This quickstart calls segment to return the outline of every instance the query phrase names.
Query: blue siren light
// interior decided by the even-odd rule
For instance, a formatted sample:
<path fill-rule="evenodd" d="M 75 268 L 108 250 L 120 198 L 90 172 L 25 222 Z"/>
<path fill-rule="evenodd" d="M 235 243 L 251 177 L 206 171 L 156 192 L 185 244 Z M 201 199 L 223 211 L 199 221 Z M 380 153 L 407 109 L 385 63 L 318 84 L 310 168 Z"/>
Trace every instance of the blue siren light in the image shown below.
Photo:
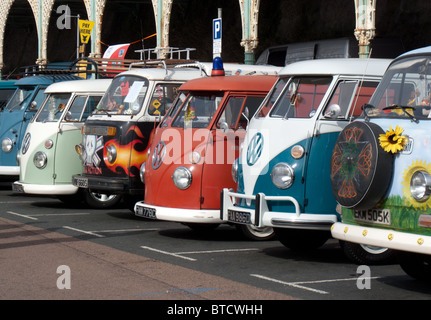
<path fill-rule="evenodd" d="M 222 57 L 215 57 L 213 60 L 213 68 L 211 74 L 211 76 L 224 76 L 225 74 L 223 64 L 223 60 L 220 58 Z"/>

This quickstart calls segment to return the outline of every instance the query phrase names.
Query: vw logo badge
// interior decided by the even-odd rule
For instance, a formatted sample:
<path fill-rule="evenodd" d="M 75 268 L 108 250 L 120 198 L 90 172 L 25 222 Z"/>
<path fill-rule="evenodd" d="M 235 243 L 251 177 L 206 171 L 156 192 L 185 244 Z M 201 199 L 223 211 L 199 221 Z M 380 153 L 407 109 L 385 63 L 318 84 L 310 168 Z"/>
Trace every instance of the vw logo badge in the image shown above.
<path fill-rule="evenodd" d="M 154 169 L 158 169 L 161 165 L 163 162 L 166 152 L 166 145 L 164 141 L 160 141 L 156 146 L 152 156 L 152 168 Z"/>
<path fill-rule="evenodd" d="M 21 154 L 25 154 L 28 150 L 30 143 L 31 138 L 31 134 L 28 132 L 25 136 L 23 140 L 21 152 L 23 153 Z"/>
<path fill-rule="evenodd" d="M 250 166 L 254 165 L 257 161 L 261 155 L 263 147 L 263 137 L 261 133 L 256 133 L 251 140 L 248 146 L 247 151 L 247 164 Z"/>

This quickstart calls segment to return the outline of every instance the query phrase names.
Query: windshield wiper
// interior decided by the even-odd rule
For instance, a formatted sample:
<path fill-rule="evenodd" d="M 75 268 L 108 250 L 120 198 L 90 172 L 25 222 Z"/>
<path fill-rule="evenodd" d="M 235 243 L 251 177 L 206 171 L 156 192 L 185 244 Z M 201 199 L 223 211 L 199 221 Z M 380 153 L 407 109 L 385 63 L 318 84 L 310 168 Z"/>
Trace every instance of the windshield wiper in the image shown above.
<path fill-rule="evenodd" d="M 109 116 L 107 117 L 111 117 L 111 114 L 107 111 L 109 110 L 103 109 L 94 109 L 96 110 L 92 113 L 95 114 L 103 113 L 107 115 Z"/>
<path fill-rule="evenodd" d="M 418 121 L 413 115 L 406 111 L 406 109 L 410 109 L 414 111 L 416 110 L 416 108 L 411 106 L 406 106 L 393 105 L 389 106 L 382 109 L 384 110 L 401 109 L 411 120 L 417 123 Z"/>

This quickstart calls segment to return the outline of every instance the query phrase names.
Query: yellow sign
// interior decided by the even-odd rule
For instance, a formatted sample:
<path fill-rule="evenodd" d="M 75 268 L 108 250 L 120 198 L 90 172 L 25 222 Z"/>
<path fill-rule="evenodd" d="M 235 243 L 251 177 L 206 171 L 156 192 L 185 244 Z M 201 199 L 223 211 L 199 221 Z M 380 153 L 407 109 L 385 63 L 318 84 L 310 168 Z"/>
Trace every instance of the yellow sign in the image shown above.
<path fill-rule="evenodd" d="M 89 39 L 94 25 L 94 21 L 80 20 L 79 21 L 79 27 L 81 43 L 83 43 L 85 44 L 89 42 Z"/>

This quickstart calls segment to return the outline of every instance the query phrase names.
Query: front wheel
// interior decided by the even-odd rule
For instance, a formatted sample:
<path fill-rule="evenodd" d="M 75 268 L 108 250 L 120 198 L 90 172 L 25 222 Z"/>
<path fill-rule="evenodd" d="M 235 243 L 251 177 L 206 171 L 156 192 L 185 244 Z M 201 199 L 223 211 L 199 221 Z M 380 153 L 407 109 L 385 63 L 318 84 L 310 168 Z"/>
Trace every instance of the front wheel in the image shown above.
<path fill-rule="evenodd" d="M 321 230 L 296 229 L 282 228 L 275 228 L 275 233 L 277 237 L 282 244 L 288 248 L 296 251 L 311 250 L 316 249 L 324 245 L 330 237 L 330 232 Z"/>
<path fill-rule="evenodd" d="M 119 194 L 106 194 L 104 193 L 91 191 L 90 189 L 87 189 L 84 196 L 86 204 L 95 209 L 110 208 L 117 204 L 121 199 L 121 195 Z"/>
<path fill-rule="evenodd" d="M 430 283 L 431 281 L 431 255 L 427 255 L 407 252 L 399 252 L 398 256 L 400 265 L 403 270 L 410 276 L 418 280 L 423 281 Z"/>
<path fill-rule="evenodd" d="M 355 263 L 359 264 L 378 265 L 393 263 L 396 259 L 397 251 L 391 249 L 380 247 L 366 245 L 348 242 L 340 241 L 340 245 L 346 257 Z"/>
<path fill-rule="evenodd" d="M 274 238 L 275 237 L 275 233 L 272 227 L 263 227 L 259 228 L 252 225 L 236 225 L 237 230 L 243 234 L 247 239 L 261 241 L 270 240 Z"/>

